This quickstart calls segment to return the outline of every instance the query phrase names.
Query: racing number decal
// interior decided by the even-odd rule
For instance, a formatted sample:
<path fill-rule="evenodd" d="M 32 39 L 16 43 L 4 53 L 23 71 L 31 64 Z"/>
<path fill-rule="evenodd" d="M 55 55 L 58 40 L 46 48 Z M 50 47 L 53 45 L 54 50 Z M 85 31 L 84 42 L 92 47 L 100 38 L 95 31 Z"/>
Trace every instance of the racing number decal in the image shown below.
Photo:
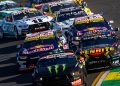
<path fill-rule="evenodd" d="M 3 26 L 3 30 L 6 32 L 13 32 L 14 30 L 14 25 L 12 24 L 7 24 Z"/>

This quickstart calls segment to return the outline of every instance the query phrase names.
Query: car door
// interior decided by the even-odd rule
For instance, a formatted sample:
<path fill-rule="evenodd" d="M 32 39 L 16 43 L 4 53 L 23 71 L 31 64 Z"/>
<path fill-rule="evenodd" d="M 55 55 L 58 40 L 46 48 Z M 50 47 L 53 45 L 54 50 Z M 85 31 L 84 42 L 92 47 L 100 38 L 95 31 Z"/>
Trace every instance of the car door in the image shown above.
<path fill-rule="evenodd" d="M 14 26 L 13 19 L 12 15 L 9 15 L 5 17 L 5 21 L 3 25 L 2 24 L 3 30 L 4 33 L 8 33 L 13 34 L 10 32 L 14 32 Z"/>

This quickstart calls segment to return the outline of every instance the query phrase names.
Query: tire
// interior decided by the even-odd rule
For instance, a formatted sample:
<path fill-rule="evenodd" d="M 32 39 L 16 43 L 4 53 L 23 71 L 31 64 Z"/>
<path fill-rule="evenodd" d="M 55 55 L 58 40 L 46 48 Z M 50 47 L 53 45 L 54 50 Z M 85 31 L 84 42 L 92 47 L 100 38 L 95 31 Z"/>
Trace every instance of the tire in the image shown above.
<path fill-rule="evenodd" d="M 19 38 L 18 31 L 16 26 L 14 26 L 14 35 L 15 39 L 18 39 Z"/>
<path fill-rule="evenodd" d="M 4 36 L 1 26 L 0 28 L 0 39 L 3 39 L 4 37 Z"/>
<path fill-rule="evenodd" d="M 37 86 L 35 82 L 34 83 L 33 81 L 32 86 Z"/>
<path fill-rule="evenodd" d="M 67 38 L 67 42 L 70 42 L 70 34 L 67 32 L 65 32 L 65 37 Z"/>
<path fill-rule="evenodd" d="M 87 72 L 85 67 L 84 66 L 80 72 L 81 73 L 80 77 L 82 81 L 82 85 L 80 86 L 88 86 L 87 81 Z"/>

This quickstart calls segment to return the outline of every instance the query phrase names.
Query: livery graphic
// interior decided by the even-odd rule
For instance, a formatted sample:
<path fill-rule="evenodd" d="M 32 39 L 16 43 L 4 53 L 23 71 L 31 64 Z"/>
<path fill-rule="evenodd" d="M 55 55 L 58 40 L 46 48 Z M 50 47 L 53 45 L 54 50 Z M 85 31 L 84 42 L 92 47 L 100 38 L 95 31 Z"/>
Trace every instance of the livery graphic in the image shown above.
<path fill-rule="evenodd" d="M 57 65 L 51 66 L 49 66 L 47 67 L 50 74 L 54 73 L 53 72 L 52 70 L 54 69 L 55 73 L 58 74 L 60 66 L 61 68 L 62 66 L 62 71 L 65 71 L 66 67 L 66 64 L 61 64 L 59 65 L 58 63 Z M 61 71 L 61 70 L 60 69 L 60 71 Z"/>

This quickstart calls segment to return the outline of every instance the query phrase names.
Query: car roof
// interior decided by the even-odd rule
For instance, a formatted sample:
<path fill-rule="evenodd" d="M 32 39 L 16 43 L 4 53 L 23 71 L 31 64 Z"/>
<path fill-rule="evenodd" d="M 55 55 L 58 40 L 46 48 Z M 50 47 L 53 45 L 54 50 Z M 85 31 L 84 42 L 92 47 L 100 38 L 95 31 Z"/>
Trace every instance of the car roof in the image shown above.
<path fill-rule="evenodd" d="M 73 3 L 71 2 L 75 3 L 71 0 L 68 2 L 68 0 L 64 1 L 58 1 L 47 3 L 47 4 L 51 6 L 49 7 L 51 7 L 63 4 L 68 3 Z"/>
<path fill-rule="evenodd" d="M 17 8 L 13 8 L 0 11 L 1 13 L 5 13 L 9 14 L 12 13 L 16 13 L 21 10 L 28 9 L 25 7 L 15 7 Z"/>

